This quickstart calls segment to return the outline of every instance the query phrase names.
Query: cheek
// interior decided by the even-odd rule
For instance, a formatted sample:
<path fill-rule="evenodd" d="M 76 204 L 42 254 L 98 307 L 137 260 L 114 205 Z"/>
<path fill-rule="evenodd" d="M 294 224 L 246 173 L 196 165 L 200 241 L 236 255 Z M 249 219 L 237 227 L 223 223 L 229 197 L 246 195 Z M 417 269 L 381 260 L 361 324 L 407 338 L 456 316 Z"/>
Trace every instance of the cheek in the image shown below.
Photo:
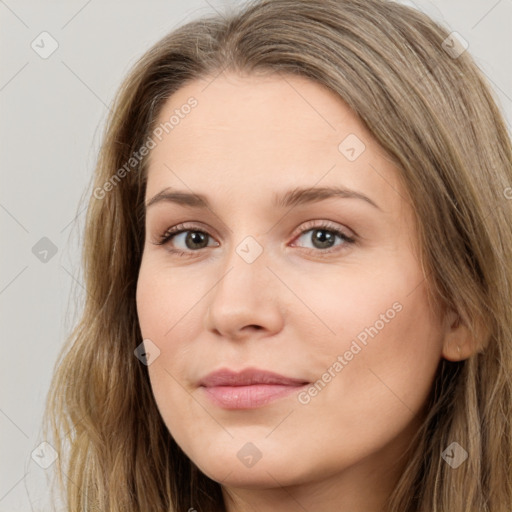
<path fill-rule="evenodd" d="M 196 353 L 191 354 L 191 340 L 198 338 L 202 328 L 204 311 L 201 307 L 201 299 L 205 293 L 196 281 L 180 273 L 143 260 L 138 277 L 136 298 L 138 319 L 143 339 L 155 344 L 158 349 L 158 357 L 147 367 L 154 397 L 163 419 L 169 430 L 175 431 L 181 429 L 181 420 L 174 425 L 173 418 L 184 418 L 182 414 L 171 414 L 178 409 L 183 408 L 186 401 L 190 400 L 188 388 L 190 377 L 186 370 L 190 368 L 190 360 L 197 361 Z"/>
<path fill-rule="evenodd" d="M 441 358 L 442 342 L 441 327 L 429 308 L 425 287 L 421 277 L 414 272 L 407 276 L 407 267 L 397 271 L 375 276 L 369 280 L 360 280 L 344 306 L 337 310 L 331 307 L 331 320 L 337 333 L 329 347 L 325 343 L 323 350 L 327 357 L 318 358 L 325 375 L 317 387 L 320 391 L 312 398 L 308 407 L 317 408 L 318 413 L 332 404 L 339 403 L 339 407 L 332 407 L 330 421 L 333 425 L 344 425 L 346 435 L 356 431 L 360 433 L 359 439 L 368 441 L 372 437 L 390 438 L 399 433 L 422 409 L 432 386 L 435 373 Z"/>
<path fill-rule="evenodd" d="M 431 386 L 433 377 L 441 356 L 441 335 L 425 307 L 424 302 L 402 296 L 391 308 L 389 303 L 352 338 L 352 343 L 347 355 L 353 359 L 347 372 L 347 379 L 357 372 L 357 379 L 352 380 L 349 389 L 355 392 L 355 382 L 364 387 L 357 393 L 366 398 L 371 398 L 372 403 L 392 406 L 396 405 L 401 410 L 401 404 L 410 411 L 418 412 L 422 405 Z M 358 350 L 358 345 L 361 352 L 353 356 L 348 355 Z"/>
<path fill-rule="evenodd" d="M 146 264 L 143 259 L 139 273 L 136 298 L 138 319 L 143 337 L 158 340 L 165 341 L 174 337 L 174 330 L 183 325 L 189 325 L 198 313 L 198 307 L 204 293 L 196 280 L 182 271 L 181 273 L 152 261 Z"/>
<path fill-rule="evenodd" d="M 405 267 L 400 272 L 390 273 L 388 277 L 373 281 L 376 290 L 380 290 L 380 294 L 375 294 L 368 310 L 372 312 L 372 317 L 365 315 L 365 323 L 361 327 L 358 336 L 367 342 L 362 359 L 370 371 L 375 373 L 374 377 L 384 387 L 388 383 L 390 393 L 394 392 L 407 403 L 406 397 L 415 395 L 419 397 L 427 392 L 433 374 L 440 360 L 442 345 L 442 331 L 438 320 L 431 311 L 429 306 L 425 282 L 420 274 L 414 270 L 408 273 Z M 364 299 L 358 306 L 364 307 Z M 419 404 L 411 403 L 412 407 Z"/>

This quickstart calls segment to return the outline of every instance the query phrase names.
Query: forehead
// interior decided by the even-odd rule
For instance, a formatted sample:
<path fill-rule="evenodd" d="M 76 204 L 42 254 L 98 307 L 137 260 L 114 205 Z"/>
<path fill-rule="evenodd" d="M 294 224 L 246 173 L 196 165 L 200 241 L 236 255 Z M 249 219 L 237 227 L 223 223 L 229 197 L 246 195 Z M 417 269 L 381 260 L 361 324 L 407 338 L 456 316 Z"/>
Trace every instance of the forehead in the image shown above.
<path fill-rule="evenodd" d="M 339 96 L 322 85 L 302 77 L 286 75 L 246 76 L 228 74 L 190 82 L 171 96 L 164 105 L 156 123 L 164 128 L 161 139 L 151 151 L 148 168 L 147 196 L 152 196 L 165 187 L 189 188 L 196 192 L 233 191 L 254 196 L 256 191 L 288 189 L 290 184 L 297 186 L 336 185 L 362 189 L 368 194 L 378 195 L 385 204 L 390 205 L 400 200 L 397 170 L 390 158 L 372 136 L 358 117 Z"/>
<path fill-rule="evenodd" d="M 242 76 L 232 73 L 190 82 L 172 95 L 159 113 L 157 123 L 163 127 L 173 116 L 175 125 L 164 136 L 170 146 L 181 146 L 186 150 L 194 146 L 199 149 L 198 143 L 214 136 L 217 142 L 229 144 L 241 142 L 255 150 L 264 142 L 264 146 L 278 147 L 284 142 L 293 142 L 301 138 L 311 144 L 320 143 L 337 147 L 336 142 L 342 134 L 346 125 L 357 131 L 361 138 L 370 139 L 371 135 L 338 95 L 320 84 L 302 77 L 286 75 L 249 75 Z M 189 110 L 186 106 L 192 97 L 198 104 L 188 113 L 179 115 L 181 110 Z M 154 154 L 160 153 L 156 148 Z"/>

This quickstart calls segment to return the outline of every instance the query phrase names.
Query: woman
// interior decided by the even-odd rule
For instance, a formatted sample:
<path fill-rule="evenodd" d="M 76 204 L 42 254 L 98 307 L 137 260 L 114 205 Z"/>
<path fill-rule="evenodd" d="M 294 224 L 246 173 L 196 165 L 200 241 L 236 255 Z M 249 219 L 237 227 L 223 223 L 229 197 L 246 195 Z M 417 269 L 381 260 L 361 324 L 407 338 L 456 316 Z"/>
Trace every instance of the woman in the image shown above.
<path fill-rule="evenodd" d="M 69 510 L 170 511 L 312 510 L 335 511 L 509 511 L 512 504 L 512 401 L 512 267 L 511 144 L 504 122 L 487 84 L 461 40 L 413 9 L 381 0 L 261 0 L 226 19 L 218 16 L 187 24 L 161 40 L 138 61 L 118 92 L 98 162 L 85 232 L 84 265 L 88 293 L 83 316 L 61 357 L 48 400 L 48 419 L 60 457 Z"/>

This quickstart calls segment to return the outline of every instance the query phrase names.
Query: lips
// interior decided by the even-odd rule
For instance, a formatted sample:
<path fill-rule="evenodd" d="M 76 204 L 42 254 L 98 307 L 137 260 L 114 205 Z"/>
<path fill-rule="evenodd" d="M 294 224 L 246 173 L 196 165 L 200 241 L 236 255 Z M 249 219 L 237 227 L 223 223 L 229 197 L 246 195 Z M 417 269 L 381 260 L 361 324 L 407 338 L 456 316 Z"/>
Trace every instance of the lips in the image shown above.
<path fill-rule="evenodd" d="M 200 387 L 214 404 L 226 409 L 248 409 L 260 407 L 299 390 L 309 383 L 303 379 L 292 378 L 268 371 L 251 368 L 238 372 L 227 369 L 219 370 L 208 375 L 199 382 Z"/>
<path fill-rule="evenodd" d="M 277 385 L 292 386 L 302 385 L 307 383 L 305 380 L 289 378 L 279 374 L 263 370 L 253 369 L 247 369 L 240 372 L 235 372 L 228 369 L 223 369 L 218 371 L 211 373 L 200 381 L 200 385 L 205 387 L 228 386 L 244 386 L 260 384 L 272 385 L 273 384 Z"/>

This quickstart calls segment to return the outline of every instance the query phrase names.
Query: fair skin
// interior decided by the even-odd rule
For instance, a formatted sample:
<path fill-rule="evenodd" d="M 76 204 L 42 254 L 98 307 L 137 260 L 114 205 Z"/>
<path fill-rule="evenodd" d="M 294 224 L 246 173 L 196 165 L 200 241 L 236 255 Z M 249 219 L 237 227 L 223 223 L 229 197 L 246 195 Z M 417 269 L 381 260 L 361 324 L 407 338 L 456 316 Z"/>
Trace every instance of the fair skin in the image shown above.
<path fill-rule="evenodd" d="M 420 423 L 440 358 L 457 359 L 467 356 L 467 334 L 454 315 L 437 316 L 428 308 L 426 282 L 419 263 L 412 205 L 398 179 L 398 170 L 360 121 L 336 95 L 310 80 L 289 76 L 242 76 L 231 73 L 187 84 L 168 99 L 158 119 L 163 123 L 192 96 L 199 102 L 151 152 L 145 203 L 167 188 L 207 196 L 209 209 L 163 200 L 152 203 L 146 210 L 146 239 L 137 288 L 137 307 L 142 336 L 157 346 L 161 353 L 148 368 L 154 396 L 165 424 L 184 452 L 205 474 L 222 485 L 228 511 L 269 511 L 378 512 L 395 484 L 405 461 L 402 456 Z M 213 402 L 198 382 L 211 371 L 228 368 L 237 371 L 253 366 L 314 384 L 328 372 L 325 385 L 316 395 L 311 385 L 289 394 L 255 408 L 230 409 Z M 296 188 L 335 186 L 357 191 L 376 203 L 354 197 L 334 197 L 282 208 L 273 204 L 274 196 Z M 353 133 L 366 147 L 352 162 L 337 146 Z M 254 444 L 261 458 L 249 468 L 237 454 L 248 443 Z M 260 245 L 240 245 L 253 254 L 258 246 L 263 252 L 249 264 L 238 247 L 249 235 Z M 168 229 L 184 222 L 186 231 L 160 245 L 155 244 Z M 351 353 L 354 340 L 364 338 L 365 328 L 374 334 Z M 352 244 L 334 233 L 333 228 L 356 240 Z M 315 228 L 324 244 L 314 239 Z"/>

